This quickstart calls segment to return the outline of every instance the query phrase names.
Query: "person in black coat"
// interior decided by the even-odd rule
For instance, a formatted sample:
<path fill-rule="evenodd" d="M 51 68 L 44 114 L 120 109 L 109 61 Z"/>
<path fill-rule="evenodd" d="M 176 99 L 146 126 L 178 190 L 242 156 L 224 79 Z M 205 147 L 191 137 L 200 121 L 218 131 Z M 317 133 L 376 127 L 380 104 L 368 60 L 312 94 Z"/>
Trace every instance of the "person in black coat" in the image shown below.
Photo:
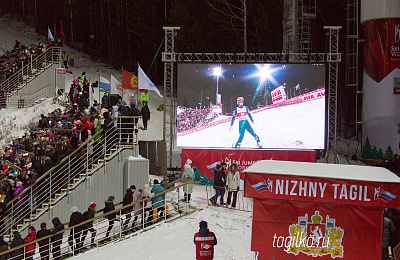
<path fill-rule="evenodd" d="M 62 243 L 63 234 L 64 233 L 59 231 L 65 230 L 64 229 L 64 225 L 63 225 L 58 217 L 55 217 L 52 221 L 54 228 L 52 232 L 52 235 L 54 236 L 51 237 L 52 247 L 53 258 L 56 260 L 60 259 L 61 251 L 60 247 Z"/>
<path fill-rule="evenodd" d="M 79 250 L 81 233 L 81 227 L 77 227 L 70 229 L 70 234 L 68 240 L 68 242 L 72 250 L 72 251 Z M 71 227 L 80 224 L 82 221 L 82 214 L 79 212 L 77 207 L 75 206 L 74 205 L 71 209 L 72 214 L 71 214 L 70 218 L 69 227 Z M 75 238 L 75 246 L 74 248 L 74 243 L 73 241 Z"/>
<path fill-rule="evenodd" d="M 14 238 L 11 243 L 10 248 L 11 249 L 12 249 L 24 244 L 24 240 L 21 237 L 20 233 L 17 231 L 15 231 L 14 234 Z M 10 258 L 14 260 L 22 260 L 24 256 L 24 247 L 21 247 L 20 249 L 10 252 Z"/>
<path fill-rule="evenodd" d="M 147 121 L 151 120 L 150 119 L 150 111 L 148 107 L 147 102 L 144 102 L 144 105 L 141 110 L 141 114 L 144 127 L 144 130 L 147 130 Z"/>
<path fill-rule="evenodd" d="M 38 242 L 39 248 L 39 252 L 42 260 L 49 260 L 50 244 L 50 238 L 46 239 L 44 239 Z M 41 230 L 38 231 L 36 237 L 38 239 L 45 237 L 46 237 L 52 234 L 52 232 L 46 228 L 46 223 L 44 222 L 42 223 L 41 224 Z"/>
<path fill-rule="evenodd" d="M 131 185 L 129 189 L 126 190 L 126 193 L 123 200 L 123 207 L 132 203 L 133 201 L 133 195 L 136 189 L 135 185 Z M 123 225 L 123 229 L 126 230 L 128 229 L 128 224 L 131 218 L 131 213 L 133 209 L 133 206 L 123 209 L 121 213 L 126 214 L 126 220 L 124 224 Z"/>
<path fill-rule="evenodd" d="M 105 203 L 104 214 L 115 210 L 114 201 L 115 197 L 113 196 L 109 196 L 107 201 L 106 199 Z M 107 230 L 105 238 L 109 241 L 111 240 L 109 237 L 110 232 L 113 226 L 114 222 L 116 218 L 116 214 L 115 212 L 106 216 L 109 222 L 109 226 Z"/>
<path fill-rule="evenodd" d="M 223 177 L 223 172 L 222 174 L 223 169 L 221 165 L 219 163 L 214 170 L 214 183 L 213 187 L 215 190 L 215 194 L 210 200 L 213 205 L 216 205 L 217 203 L 218 197 L 221 196 L 221 197 L 220 201 L 222 205 L 223 199 L 221 195 L 222 195 L 222 188 L 224 184 Z"/>

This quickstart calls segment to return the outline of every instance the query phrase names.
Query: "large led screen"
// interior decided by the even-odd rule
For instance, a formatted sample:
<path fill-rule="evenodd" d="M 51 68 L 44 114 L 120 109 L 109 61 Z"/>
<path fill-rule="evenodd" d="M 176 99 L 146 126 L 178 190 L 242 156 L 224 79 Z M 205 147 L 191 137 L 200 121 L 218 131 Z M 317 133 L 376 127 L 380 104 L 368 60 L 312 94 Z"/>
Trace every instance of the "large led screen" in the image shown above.
<path fill-rule="evenodd" d="M 308 149 L 324 149 L 325 125 L 325 66 L 312 64 L 191 64 L 179 63 L 178 71 L 177 146 L 183 147 L 220 148 L 259 148 Z"/>

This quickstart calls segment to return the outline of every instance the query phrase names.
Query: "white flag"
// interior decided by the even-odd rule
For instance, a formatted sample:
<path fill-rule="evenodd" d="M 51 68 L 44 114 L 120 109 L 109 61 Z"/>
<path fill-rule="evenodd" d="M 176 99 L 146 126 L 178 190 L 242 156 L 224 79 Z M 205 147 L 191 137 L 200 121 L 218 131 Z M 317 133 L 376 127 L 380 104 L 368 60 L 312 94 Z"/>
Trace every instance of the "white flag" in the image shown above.
<path fill-rule="evenodd" d="M 138 69 L 138 86 L 139 90 L 141 89 L 145 89 L 155 91 L 162 99 L 162 96 L 157 88 L 154 84 L 148 77 L 141 68 L 139 64 Z"/>
<path fill-rule="evenodd" d="M 110 87 L 110 93 L 113 94 L 117 94 L 121 96 L 122 99 L 123 95 L 122 84 L 112 75 L 111 74 Z"/>
<path fill-rule="evenodd" d="M 52 41 L 54 41 L 54 38 L 49 27 L 48 28 L 48 37 L 46 37 Z"/>
<path fill-rule="evenodd" d="M 94 101 L 94 91 L 93 86 L 88 87 L 90 88 L 89 91 L 89 106 L 92 107 L 93 107 Z"/>

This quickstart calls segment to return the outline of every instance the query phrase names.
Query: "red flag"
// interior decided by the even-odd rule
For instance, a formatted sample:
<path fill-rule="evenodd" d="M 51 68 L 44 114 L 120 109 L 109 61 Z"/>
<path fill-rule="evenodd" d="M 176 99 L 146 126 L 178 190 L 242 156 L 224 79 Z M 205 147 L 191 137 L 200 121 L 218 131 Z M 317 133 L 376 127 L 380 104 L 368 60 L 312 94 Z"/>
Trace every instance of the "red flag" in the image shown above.
<path fill-rule="evenodd" d="M 62 42 L 65 43 L 66 38 L 62 28 L 62 22 L 61 24 L 61 29 L 60 30 Z"/>
<path fill-rule="evenodd" d="M 123 87 L 124 89 L 128 89 L 137 90 L 138 82 L 138 78 L 136 76 L 129 72 L 125 70 L 123 70 Z"/>

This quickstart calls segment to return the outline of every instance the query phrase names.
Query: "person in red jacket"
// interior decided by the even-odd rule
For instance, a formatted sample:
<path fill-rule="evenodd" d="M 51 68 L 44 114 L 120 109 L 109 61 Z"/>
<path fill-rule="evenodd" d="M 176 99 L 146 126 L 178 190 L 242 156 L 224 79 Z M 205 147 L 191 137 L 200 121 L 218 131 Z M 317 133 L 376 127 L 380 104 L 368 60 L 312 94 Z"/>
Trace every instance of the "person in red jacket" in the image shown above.
<path fill-rule="evenodd" d="M 217 245 L 217 239 L 213 232 L 208 231 L 208 225 L 206 221 L 201 221 L 199 224 L 200 228 L 199 232 L 195 233 L 194 238 L 194 243 L 196 246 L 196 259 L 199 260 L 212 260 L 214 257 L 214 246 Z"/>
<path fill-rule="evenodd" d="M 95 134 L 94 124 L 91 122 L 87 116 L 84 116 L 82 120 L 84 123 L 82 127 L 81 126 L 81 130 L 85 130 L 86 128 L 86 131 L 90 131 L 92 136 Z M 82 141 L 85 141 L 88 136 L 87 132 L 83 131 L 82 134 Z"/>
<path fill-rule="evenodd" d="M 36 231 L 34 227 L 32 226 L 30 226 L 28 232 L 29 232 L 27 236 L 24 239 L 24 243 L 26 244 L 35 240 L 36 240 Z M 35 253 L 36 242 L 26 246 L 25 253 L 26 251 L 26 258 L 24 259 L 28 259 L 33 260 L 33 256 Z"/>

